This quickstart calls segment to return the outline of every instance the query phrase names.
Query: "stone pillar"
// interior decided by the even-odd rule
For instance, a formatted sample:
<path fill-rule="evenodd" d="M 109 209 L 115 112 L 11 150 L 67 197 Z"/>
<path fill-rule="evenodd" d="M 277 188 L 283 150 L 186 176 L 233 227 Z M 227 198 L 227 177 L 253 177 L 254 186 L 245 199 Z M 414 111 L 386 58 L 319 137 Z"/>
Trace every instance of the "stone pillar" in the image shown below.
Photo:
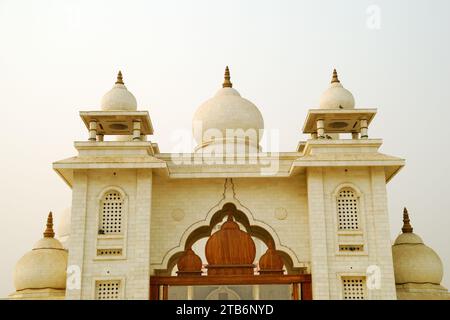
<path fill-rule="evenodd" d="M 355 139 L 359 139 L 359 133 L 357 132 L 352 132 L 352 139 L 357 140 Z"/>
<path fill-rule="evenodd" d="M 141 135 L 141 122 L 139 121 L 133 121 L 133 141 L 140 141 Z"/>
<path fill-rule="evenodd" d="M 330 293 L 327 240 L 327 232 L 325 210 L 325 204 L 323 174 L 323 168 L 307 168 L 307 175 L 308 209 L 309 220 L 310 240 L 311 262 L 312 289 L 313 299 L 324 300 L 330 299 Z"/>
<path fill-rule="evenodd" d="M 391 238 L 387 200 L 385 173 L 383 167 L 370 167 L 371 193 L 371 204 L 372 210 L 368 220 L 371 220 L 368 226 L 368 233 L 369 260 L 369 265 L 377 265 L 381 270 L 381 284 L 379 289 L 370 290 L 371 299 L 396 299 L 396 291 L 393 264 L 392 255 Z"/>
<path fill-rule="evenodd" d="M 72 272 L 67 275 L 68 279 L 68 284 L 66 288 L 66 294 L 65 298 L 71 300 L 78 300 L 82 298 L 82 294 L 84 279 L 83 269 L 84 263 L 85 241 L 86 225 L 88 190 L 88 176 L 86 171 L 82 170 L 74 170 L 72 193 L 71 222 L 71 228 L 70 239 L 68 249 L 68 270 Z M 81 284 L 79 288 L 76 287 L 77 283 Z"/>
<path fill-rule="evenodd" d="M 319 139 L 323 139 L 325 138 L 324 125 L 324 120 L 320 119 L 316 121 L 317 129 L 317 134 Z"/>
<path fill-rule="evenodd" d="M 136 300 L 148 300 L 150 287 L 150 240 L 152 189 L 152 173 L 151 169 L 136 169 L 136 189 L 134 198 L 133 213 L 129 215 L 127 235 L 127 243 L 129 250 L 127 250 L 127 266 L 126 270 L 125 298 Z M 130 210 L 132 205 L 130 201 Z"/>
<path fill-rule="evenodd" d="M 89 141 L 96 141 L 97 137 L 97 122 L 94 120 L 89 122 Z"/>
<path fill-rule="evenodd" d="M 253 285 L 252 288 L 252 292 L 253 300 L 260 300 L 260 285 Z"/>
<path fill-rule="evenodd" d="M 187 286 L 187 300 L 194 300 L 194 287 L 192 286 Z"/>
<path fill-rule="evenodd" d="M 361 135 L 361 139 L 367 139 L 368 137 L 368 124 L 367 120 L 363 119 L 361 121 L 360 119 Z"/>
<path fill-rule="evenodd" d="M 98 134 L 97 136 L 97 140 L 101 142 L 104 141 L 104 135 L 102 134 Z"/>

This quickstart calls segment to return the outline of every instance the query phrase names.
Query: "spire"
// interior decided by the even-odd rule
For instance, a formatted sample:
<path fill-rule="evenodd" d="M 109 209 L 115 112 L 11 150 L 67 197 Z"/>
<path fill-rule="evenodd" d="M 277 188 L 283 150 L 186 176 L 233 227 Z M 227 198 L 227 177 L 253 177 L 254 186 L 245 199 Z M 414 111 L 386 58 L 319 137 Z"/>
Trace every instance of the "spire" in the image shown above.
<path fill-rule="evenodd" d="M 403 223 L 402 232 L 405 233 L 412 233 L 413 231 L 413 229 L 410 223 L 410 221 L 408 211 L 406 207 L 405 207 L 403 211 Z"/>
<path fill-rule="evenodd" d="M 52 212 L 49 212 L 49 214 L 47 220 L 46 229 L 43 234 L 45 238 L 52 238 L 56 235 L 55 234 L 53 230 L 53 221 Z"/>
<path fill-rule="evenodd" d="M 338 75 L 336 69 L 334 69 L 333 72 L 331 83 L 336 83 L 334 82 L 340 83 L 339 78 L 338 80 Z"/>
<path fill-rule="evenodd" d="M 227 88 L 232 88 L 232 83 L 230 81 L 230 74 L 228 66 L 226 66 L 225 71 L 224 77 L 223 88 L 229 87 Z"/>
<path fill-rule="evenodd" d="M 117 79 L 115 83 L 116 84 L 124 84 L 122 74 L 120 70 L 119 71 L 117 77 Z"/>

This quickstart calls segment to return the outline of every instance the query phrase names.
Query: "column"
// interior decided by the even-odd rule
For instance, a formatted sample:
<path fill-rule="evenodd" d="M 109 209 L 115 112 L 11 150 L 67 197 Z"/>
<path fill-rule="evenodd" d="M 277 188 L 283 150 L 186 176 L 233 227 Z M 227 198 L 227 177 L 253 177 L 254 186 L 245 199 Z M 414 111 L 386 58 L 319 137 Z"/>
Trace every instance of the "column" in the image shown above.
<path fill-rule="evenodd" d="M 360 119 L 361 135 L 361 139 L 367 139 L 368 137 L 368 124 L 367 120 L 363 119 L 361 121 Z"/>
<path fill-rule="evenodd" d="M 192 286 L 187 286 L 187 300 L 194 300 L 194 287 Z"/>
<path fill-rule="evenodd" d="M 71 300 L 79 300 L 82 298 L 83 288 L 83 280 L 84 276 L 83 271 L 84 259 L 86 226 L 87 204 L 88 180 L 87 172 L 83 170 L 74 170 L 74 174 L 72 192 L 71 223 L 71 231 L 68 250 L 68 270 L 72 272 L 67 275 L 68 279 L 66 289 L 66 294 L 65 298 Z M 91 294 L 90 290 L 88 290 L 87 295 Z"/>
<path fill-rule="evenodd" d="M 253 285 L 252 288 L 252 292 L 253 300 L 260 300 L 260 286 L 258 285 Z"/>
<path fill-rule="evenodd" d="M 307 175 L 308 209 L 309 220 L 311 259 L 311 267 L 312 285 L 313 299 L 324 300 L 330 299 L 328 263 L 327 232 L 325 214 L 325 205 L 323 174 L 323 168 L 307 168 Z"/>
<path fill-rule="evenodd" d="M 89 141 L 96 141 L 97 137 L 97 122 L 94 120 L 93 120 L 89 122 Z"/>
<path fill-rule="evenodd" d="M 325 138 L 324 125 L 324 120 L 320 119 L 316 121 L 317 129 L 317 134 L 319 139 L 323 139 Z"/>
<path fill-rule="evenodd" d="M 130 196 L 130 200 L 135 199 L 129 202 L 130 208 L 130 213 L 128 222 L 127 243 L 129 249 L 127 252 L 126 287 L 126 299 L 141 300 L 149 300 L 150 272 L 150 233 L 151 219 L 152 169 L 136 169 L 136 183 L 135 194 Z"/>
<path fill-rule="evenodd" d="M 133 141 L 140 141 L 141 135 L 141 122 L 139 121 L 133 121 Z"/>
<path fill-rule="evenodd" d="M 370 290 L 369 294 L 372 299 L 396 299 L 396 290 L 394 272 L 392 260 L 392 249 L 391 244 L 388 208 L 387 200 L 386 183 L 384 168 L 380 167 L 370 167 L 371 194 L 371 203 L 372 210 L 366 213 L 370 222 L 367 232 L 370 232 L 368 236 L 369 259 L 368 265 L 377 265 L 381 270 L 381 284 L 380 289 Z M 399 211 L 399 218 L 401 216 Z"/>

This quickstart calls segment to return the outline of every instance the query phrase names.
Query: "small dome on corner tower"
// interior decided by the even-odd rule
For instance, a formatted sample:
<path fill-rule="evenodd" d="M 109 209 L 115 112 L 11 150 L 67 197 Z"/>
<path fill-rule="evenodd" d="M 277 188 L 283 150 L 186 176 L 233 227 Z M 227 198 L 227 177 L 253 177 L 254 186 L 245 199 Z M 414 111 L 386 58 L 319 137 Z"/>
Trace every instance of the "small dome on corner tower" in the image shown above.
<path fill-rule="evenodd" d="M 343 87 L 338 78 L 336 69 L 334 69 L 330 87 L 324 92 L 320 98 L 319 105 L 320 109 L 354 109 L 355 105 L 355 101 L 353 96 L 351 92 Z"/>
<path fill-rule="evenodd" d="M 136 99 L 132 93 L 128 91 L 124 84 L 122 74 L 119 70 L 115 84 L 112 89 L 107 92 L 102 98 L 101 103 L 101 109 L 104 111 L 137 111 L 137 103 Z"/>

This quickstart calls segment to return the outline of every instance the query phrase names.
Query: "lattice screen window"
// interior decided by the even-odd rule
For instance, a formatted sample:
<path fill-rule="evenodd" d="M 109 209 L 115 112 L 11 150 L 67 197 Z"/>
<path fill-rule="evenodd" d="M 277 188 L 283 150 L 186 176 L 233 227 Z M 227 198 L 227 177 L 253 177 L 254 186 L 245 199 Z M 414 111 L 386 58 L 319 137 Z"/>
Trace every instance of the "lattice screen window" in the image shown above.
<path fill-rule="evenodd" d="M 121 281 L 119 280 L 105 280 L 103 281 L 96 281 L 95 286 L 95 299 L 100 300 L 113 300 L 120 299 Z"/>
<path fill-rule="evenodd" d="M 354 191 L 349 188 L 345 188 L 340 191 L 337 197 L 338 228 L 340 230 L 359 230 L 358 213 L 358 199 Z"/>
<path fill-rule="evenodd" d="M 346 300 L 363 300 L 366 298 L 365 285 L 365 281 L 363 277 L 343 277 L 342 279 L 343 293 L 343 299 Z"/>
<path fill-rule="evenodd" d="M 98 249 L 97 252 L 97 256 L 121 256 L 122 254 L 122 249 Z"/>
<path fill-rule="evenodd" d="M 123 211 L 123 203 L 122 198 L 119 192 L 115 191 L 110 192 L 106 193 L 102 201 L 101 208 L 101 213 L 99 230 L 99 234 L 118 234 L 122 233 Z"/>
<path fill-rule="evenodd" d="M 348 252 L 362 252 L 364 248 L 363 245 L 339 245 L 339 251 Z"/>

